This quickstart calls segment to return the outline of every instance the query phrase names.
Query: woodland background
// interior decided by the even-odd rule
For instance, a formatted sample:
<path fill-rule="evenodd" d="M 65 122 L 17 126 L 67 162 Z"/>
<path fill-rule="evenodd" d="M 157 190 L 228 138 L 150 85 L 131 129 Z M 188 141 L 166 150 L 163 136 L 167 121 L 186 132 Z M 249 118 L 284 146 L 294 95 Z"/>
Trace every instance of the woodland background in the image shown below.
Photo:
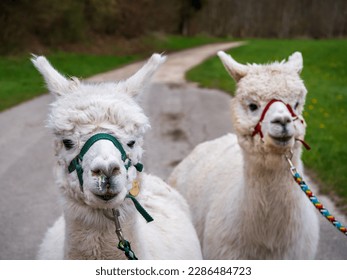
<path fill-rule="evenodd" d="M 174 34 L 188 36 L 202 35 L 216 37 L 247 38 L 334 38 L 347 37 L 347 1 L 343 0 L 213 0 L 93 0 L 1 0 L 0 5 L 0 54 L 6 54 L 50 48 L 69 50 L 77 49 L 91 51 L 105 50 L 105 44 L 110 44 L 116 42 L 132 42 L 136 44 L 140 44 L 137 39 L 150 34 Z"/>

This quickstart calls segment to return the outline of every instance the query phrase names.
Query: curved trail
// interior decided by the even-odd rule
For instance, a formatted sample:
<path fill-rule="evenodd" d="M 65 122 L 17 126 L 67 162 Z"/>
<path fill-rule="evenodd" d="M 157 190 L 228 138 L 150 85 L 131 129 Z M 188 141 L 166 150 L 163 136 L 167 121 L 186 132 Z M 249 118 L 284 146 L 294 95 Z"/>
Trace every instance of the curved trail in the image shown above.
<path fill-rule="evenodd" d="M 0 114 L 0 162 L 1 166 L 0 173 L 0 259 L 34 259 L 38 246 L 46 230 L 62 212 L 60 204 L 58 191 L 54 184 L 53 174 L 54 156 L 53 152 L 52 137 L 44 125 L 48 110 L 48 104 L 54 99 L 49 95 L 45 95 L 6 111 Z M 215 55 L 218 50 L 225 50 L 237 46 L 237 43 L 223 43 L 199 47 L 168 55 L 168 59 L 155 76 L 151 85 L 142 98 L 142 105 L 151 122 L 152 128 L 146 136 L 145 145 L 144 165 L 147 171 L 166 179 L 173 167 L 191 151 L 198 143 L 218 137 L 232 131 L 231 124 L 229 120 L 229 106 L 230 96 L 221 91 L 196 88 L 194 84 L 185 82 L 184 73 L 208 57 Z M 347 259 L 347 239 L 321 217 L 321 240 L 317 259 Z M 122 68 L 95 76 L 89 79 L 94 81 L 111 80 L 120 80 L 128 77 L 141 66 L 142 62 L 126 66 Z M 326 206 L 341 222 L 345 223 L 346 219 L 337 213 L 331 201 L 318 194 L 319 197 Z M 311 185 L 310 181 L 306 178 L 307 183 Z"/>

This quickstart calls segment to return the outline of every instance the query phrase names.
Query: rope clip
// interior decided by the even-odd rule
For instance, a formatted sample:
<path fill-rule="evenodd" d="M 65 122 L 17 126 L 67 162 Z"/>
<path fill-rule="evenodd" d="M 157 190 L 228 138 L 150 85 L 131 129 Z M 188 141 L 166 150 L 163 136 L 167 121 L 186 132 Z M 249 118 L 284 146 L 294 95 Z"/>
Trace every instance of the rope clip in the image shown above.
<path fill-rule="evenodd" d="M 118 209 L 112 209 L 112 211 L 114 218 L 115 225 L 116 229 L 115 231 L 117 235 L 119 242 L 122 242 L 120 243 L 125 244 L 125 241 L 120 224 L 119 219 L 120 214 Z"/>
<path fill-rule="evenodd" d="M 119 220 L 119 218 L 120 214 L 118 209 L 112 209 L 113 217 L 114 215 L 114 220 L 116 228 L 115 232 L 116 232 L 119 242 L 117 248 L 123 251 L 128 259 L 129 260 L 138 260 L 138 259 L 133 251 L 132 252 L 131 246 L 129 241 L 125 240 L 123 235 Z"/>
<path fill-rule="evenodd" d="M 291 160 L 293 156 L 293 152 L 291 151 L 290 150 L 289 155 L 287 154 L 286 153 L 285 157 L 288 162 L 290 166 L 290 170 L 293 176 L 295 177 L 295 175 L 297 172 L 296 168 L 293 164 Z"/>

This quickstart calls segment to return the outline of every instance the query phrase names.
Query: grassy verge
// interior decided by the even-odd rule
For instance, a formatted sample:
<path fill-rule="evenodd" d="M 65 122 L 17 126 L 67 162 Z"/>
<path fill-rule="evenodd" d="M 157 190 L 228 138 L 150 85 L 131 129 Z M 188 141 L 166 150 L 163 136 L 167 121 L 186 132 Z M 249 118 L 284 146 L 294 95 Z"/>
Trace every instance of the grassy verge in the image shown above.
<path fill-rule="evenodd" d="M 347 40 L 250 40 L 247 45 L 229 51 L 237 61 L 244 63 L 263 63 L 286 58 L 295 51 L 302 51 L 304 59 L 304 69 L 302 73 L 302 77 L 308 89 L 304 115 L 308 125 L 306 139 L 313 149 L 309 152 L 304 152 L 303 159 L 305 164 L 316 176 L 320 182 L 320 191 L 338 197 L 337 202 L 347 212 L 347 150 L 346 146 L 347 132 L 347 120 L 346 116 L 347 104 Z M 187 78 L 200 84 L 205 87 L 219 88 L 232 94 L 235 88 L 235 84 L 225 71 L 219 59 L 216 57 L 209 60 L 187 73 Z"/>
<path fill-rule="evenodd" d="M 149 48 L 153 49 L 159 52 L 168 51 L 178 51 L 184 49 L 190 48 L 206 44 L 230 41 L 232 40 L 229 38 L 217 38 L 202 36 L 188 37 L 173 35 L 167 36 L 154 35 L 143 38 L 143 42 L 149 46 Z"/>
<path fill-rule="evenodd" d="M 30 55 L 25 56 L 15 57 L 0 57 L 0 86 L 1 90 L 0 95 L 0 111 L 4 110 L 46 92 L 42 78 L 33 66 L 30 60 Z M 62 73 L 79 77 L 86 77 L 99 72 L 108 70 L 133 61 L 137 59 L 137 56 L 132 56 L 118 57 L 107 55 L 90 55 L 66 53 L 58 52 L 47 56 L 54 66 L 58 68 Z"/>
<path fill-rule="evenodd" d="M 121 45 L 107 46 L 107 51 L 113 54 L 101 54 L 100 49 L 98 50 L 100 54 L 89 54 L 80 46 L 81 51 L 77 52 L 47 51 L 45 54 L 55 67 L 65 74 L 84 78 L 101 72 L 110 70 L 135 61 L 141 59 L 147 58 L 151 52 L 166 52 L 175 51 L 200 45 L 221 41 L 224 39 L 217 39 L 206 37 L 159 36 L 152 35 L 137 40 L 136 44 L 128 43 Z M 30 61 L 29 51 L 27 54 L 8 57 L 0 57 L 0 111 L 4 110 L 46 92 L 42 78 L 34 68 Z M 130 44 L 133 46 L 129 52 Z"/>

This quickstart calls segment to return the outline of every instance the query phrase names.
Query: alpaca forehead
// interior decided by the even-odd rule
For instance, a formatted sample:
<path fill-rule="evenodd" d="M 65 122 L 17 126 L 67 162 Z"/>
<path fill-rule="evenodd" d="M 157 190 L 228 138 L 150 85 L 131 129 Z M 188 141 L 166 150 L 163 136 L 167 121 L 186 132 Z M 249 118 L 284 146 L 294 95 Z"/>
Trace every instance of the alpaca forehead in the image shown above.
<path fill-rule="evenodd" d="M 61 130 L 70 131 L 79 129 L 82 130 L 85 126 L 97 128 L 111 128 L 112 126 L 116 129 L 123 130 L 125 134 L 142 134 L 149 126 L 149 122 L 140 106 L 133 100 L 124 94 L 113 94 L 93 92 L 81 92 L 79 93 L 73 93 L 58 99 L 52 104 L 52 108 L 49 120 L 49 126 L 57 131 Z"/>
<path fill-rule="evenodd" d="M 273 69 L 265 69 L 262 71 L 257 71 L 248 73 L 245 77 L 240 80 L 237 86 L 237 95 L 241 98 L 248 98 L 264 100 L 278 99 L 285 100 L 300 99 L 304 99 L 307 91 L 305 87 L 303 82 L 297 74 L 278 70 L 279 69 Z"/>

